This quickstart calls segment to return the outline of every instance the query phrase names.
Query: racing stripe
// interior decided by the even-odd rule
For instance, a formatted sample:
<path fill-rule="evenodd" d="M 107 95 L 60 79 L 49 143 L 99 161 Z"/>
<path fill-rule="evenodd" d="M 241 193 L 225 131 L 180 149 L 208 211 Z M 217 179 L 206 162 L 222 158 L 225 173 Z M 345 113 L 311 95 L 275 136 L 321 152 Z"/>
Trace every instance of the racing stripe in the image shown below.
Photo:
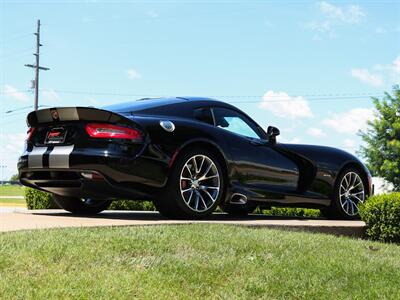
<path fill-rule="evenodd" d="M 49 168 L 69 168 L 69 156 L 73 150 L 74 146 L 75 145 L 70 145 L 68 146 L 55 146 L 53 150 L 50 154 L 49 157 Z"/>
<path fill-rule="evenodd" d="M 33 147 L 32 151 L 28 154 L 28 168 L 43 168 L 43 154 L 47 151 L 47 147 Z"/>
<path fill-rule="evenodd" d="M 48 168 L 49 166 L 49 156 L 52 151 L 53 151 L 54 147 L 54 145 L 49 145 L 51 146 L 48 146 L 46 151 L 43 155 L 43 156 L 42 160 L 43 168 Z"/>
<path fill-rule="evenodd" d="M 59 118 L 61 122 L 62 121 L 69 120 L 67 121 L 79 120 L 79 117 L 77 109 L 74 107 L 70 107 L 72 108 L 66 108 L 60 109 L 58 110 L 59 114 Z"/>

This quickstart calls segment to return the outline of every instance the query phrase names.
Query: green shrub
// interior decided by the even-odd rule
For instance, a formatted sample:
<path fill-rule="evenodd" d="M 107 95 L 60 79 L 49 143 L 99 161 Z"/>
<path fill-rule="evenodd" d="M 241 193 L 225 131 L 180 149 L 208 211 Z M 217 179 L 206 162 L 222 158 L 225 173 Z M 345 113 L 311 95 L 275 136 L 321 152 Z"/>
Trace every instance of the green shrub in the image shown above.
<path fill-rule="evenodd" d="M 43 209 L 58 208 L 58 207 L 53 200 L 52 195 L 52 194 L 34 189 L 30 188 L 25 188 L 25 199 L 27 206 L 28 209 Z"/>
<path fill-rule="evenodd" d="M 262 214 L 270 216 L 274 216 L 295 217 L 299 217 L 314 218 L 321 217 L 321 212 L 317 209 L 294 208 L 278 207 L 272 207 L 271 209 L 267 210 L 262 210 Z"/>
<path fill-rule="evenodd" d="M 152 202 L 150 201 L 145 201 L 125 200 L 115 200 L 117 201 L 113 201 L 108 209 L 111 210 L 129 210 L 148 211 L 154 211 L 156 210 Z"/>
<path fill-rule="evenodd" d="M 400 192 L 395 193 L 372 196 L 362 205 L 360 205 L 360 214 L 361 218 L 366 224 L 366 236 L 372 239 L 382 241 L 400 243 Z"/>

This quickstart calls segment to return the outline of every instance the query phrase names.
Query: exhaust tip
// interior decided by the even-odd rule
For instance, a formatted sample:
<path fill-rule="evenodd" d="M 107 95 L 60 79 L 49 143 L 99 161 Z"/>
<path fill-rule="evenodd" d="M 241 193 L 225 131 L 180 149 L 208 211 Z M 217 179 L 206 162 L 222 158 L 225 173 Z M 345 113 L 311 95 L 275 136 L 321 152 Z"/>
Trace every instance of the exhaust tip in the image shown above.
<path fill-rule="evenodd" d="M 234 204 L 243 205 L 247 203 L 247 197 L 244 195 L 239 193 L 236 193 L 232 194 L 230 201 L 231 204 Z"/>

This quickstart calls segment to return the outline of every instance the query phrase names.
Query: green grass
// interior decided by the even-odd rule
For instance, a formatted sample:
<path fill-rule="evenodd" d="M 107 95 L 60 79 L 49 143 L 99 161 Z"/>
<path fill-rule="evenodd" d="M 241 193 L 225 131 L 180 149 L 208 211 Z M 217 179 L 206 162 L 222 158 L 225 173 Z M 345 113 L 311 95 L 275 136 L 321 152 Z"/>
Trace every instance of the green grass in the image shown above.
<path fill-rule="evenodd" d="M 0 207 L 2 204 L 7 205 L 25 206 L 26 206 L 26 204 L 25 199 L 21 199 L 7 198 L 0 198 Z"/>
<path fill-rule="evenodd" d="M 60 229 L 6 233 L 0 234 L 0 299 L 51 299 L 56 298 L 71 299 L 202 299 L 206 298 L 221 299 L 379 299 L 398 299 L 400 292 L 400 246 L 327 235 L 240 227 L 235 226 L 198 224 L 192 225 L 100 228 Z"/>
<path fill-rule="evenodd" d="M 24 188 L 23 186 L 15 185 L 3 185 L 5 186 L 0 186 L 0 206 L 5 205 L 15 205 L 17 206 L 26 205 L 26 203 L 24 199 L 10 198 L 2 198 L 5 196 L 24 196 Z"/>
<path fill-rule="evenodd" d="M 24 187 L 19 185 L 2 185 L 4 186 L 0 186 L 0 196 L 24 196 Z"/>

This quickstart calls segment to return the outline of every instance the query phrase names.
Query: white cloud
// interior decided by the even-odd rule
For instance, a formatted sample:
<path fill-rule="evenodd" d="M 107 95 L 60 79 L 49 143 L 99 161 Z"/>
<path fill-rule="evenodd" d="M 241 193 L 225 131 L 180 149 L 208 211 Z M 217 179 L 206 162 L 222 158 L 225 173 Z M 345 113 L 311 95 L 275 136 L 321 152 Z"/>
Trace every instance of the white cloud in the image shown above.
<path fill-rule="evenodd" d="M 42 99 L 47 102 L 56 102 L 60 100 L 58 93 L 56 93 L 54 89 L 47 89 L 42 91 Z"/>
<path fill-rule="evenodd" d="M 400 74 L 400 54 L 393 62 L 393 71 L 396 73 Z"/>
<path fill-rule="evenodd" d="M 318 128 L 309 128 L 307 131 L 308 134 L 314 137 L 321 138 L 326 136 L 325 132 L 322 129 Z"/>
<path fill-rule="evenodd" d="M 378 87 L 382 86 L 383 85 L 383 81 L 382 77 L 376 74 L 372 74 L 368 69 L 359 69 L 353 68 L 355 69 L 351 69 L 351 73 L 352 77 L 359 79 L 360 81 L 373 86 Z"/>
<path fill-rule="evenodd" d="M 388 31 L 384 28 L 382 27 L 378 27 L 376 28 L 375 29 L 375 33 L 378 34 L 386 34 L 387 32 Z"/>
<path fill-rule="evenodd" d="M 347 148 L 354 148 L 356 144 L 356 142 L 354 140 L 350 139 L 345 139 L 343 142 L 344 146 Z"/>
<path fill-rule="evenodd" d="M 346 7 L 342 6 L 337 6 L 324 1 L 319 3 L 319 8 L 321 13 L 329 19 L 346 23 L 356 23 L 360 22 L 362 18 L 366 16 L 365 12 L 360 6 L 356 5 L 351 5 Z"/>
<path fill-rule="evenodd" d="M 5 96 L 9 97 L 22 102 L 26 102 L 30 100 L 30 99 L 26 93 L 20 91 L 11 85 L 5 84 L 3 88 L 3 92 Z"/>
<path fill-rule="evenodd" d="M 319 34 L 328 33 L 331 38 L 335 38 L 337 36 L 333 28 L 342 25 L 359 23 L 366 15 L 366 13 L 360 6 L 356 5 L 341 6 L 332 4 L 325 1 L 317 3 L 319 10 L 321 14 L 319 20 L 315 20 L 307 23 L 304 27 Z M 319 40 L 321 39 L 318 35 L 313 39 Z"/>
<path fill-rule="evenodd" d="M 355 108 L 346 112 L 333 114 L 331 117 L 322 121 L 323 124 L 333 129 L 339 133 L 356 134 L 360 130 L 365 130 L 367 127 L 367 121 L 374 119 L 374 114 L 372 109 L 364 108 Z"/>
<path fill-rule="evenodd" d="M 5 165 L 6 167 L 4 170 L 4 178 L 0 179 L 9 179 L 12 175 L 17 173 L 17 166 L 16 168 L 18 158 L 23 151 L 26 133 L 0 133 L 0 165 Z"/>
<path fill-rule="evenodd" d="M 271 90 L 265 93 L 259 106 L 259 107 L 270 111 L 274 114 L 278 116 L 292 119 L 301 118 L 308 118 L 313 116 L 312 112 L 310 108 L 306 99 L 300 96 L 294 97 L 289 96 L 286 92 L 275 92 Z"/>
<path fill-rule="evenodd" d="M 142 76 L 139 72 L 134 69 L 128 69 L 127 72 L 129 78 L 134 80 L 139 79 L 143 78 L 142 77 Z"/>
<path fill-rule="evenodd" d="M 148 16 L 152 18 L 158 18 L 159 16 L 159 14 L 155 11 L 151 10 L 150 9 L 147 13 Z"/>

